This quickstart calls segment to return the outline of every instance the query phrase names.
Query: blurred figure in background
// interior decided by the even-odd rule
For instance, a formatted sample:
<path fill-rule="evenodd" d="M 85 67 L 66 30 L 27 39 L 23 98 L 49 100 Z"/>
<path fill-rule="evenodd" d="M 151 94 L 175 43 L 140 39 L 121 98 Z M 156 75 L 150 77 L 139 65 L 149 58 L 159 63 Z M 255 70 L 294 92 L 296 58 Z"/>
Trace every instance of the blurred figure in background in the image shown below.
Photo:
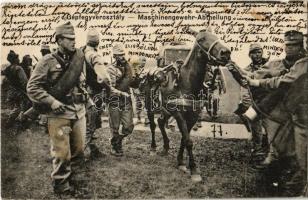
<path fill-rule="evenodd" d="M 102 119 L 101 121 L 102 107 L 103 99 L 99 96 L 103 90 L 103 85 L 97 81 L 99 77 L 103 82 L 110 82 L 110 79 L 107 73 L 107 67 L 104 62 L 102 58 L 98 53 L 97 48 L 99 44 L 99 33 L 94 29 L 89 29 L 87 36 L 87 42 L 86 46 L 82 48 L 85 55 L 86 73 L 86 78 L 87 90 L 91 98 L 94 100 L 95 106 L 89 107 L 87 108 L 86 117 L 87 121 L 86 138 L 86 146 L 85 153 L 86 157 L 95 158 L 102 157 L 102 154 L 99 149 L 95 144 L 93 140 L 95 139 L 95 131 L 101 127 Z"/>
<path fill-rule="evenodd" d="M 1 76 L 3 74 L 8 82 L 7 99 L 6 100 L 9 104 L 11 106 L 11 110 L 9 114 L 8 120 L 6 124 L 9 126 L 13 125 L 16 121 L 20 121 L 21 116 L 22 116 L 24 111 L 26 111 L 28 105 L 27 104 L 28 101 L 26 91 L 26 87 L 28 80 L 27 76 L 23 69 L 20 65 L 19 55 L 15 53 L 15 52 L 11 50 L 7 57 L 8 62 L 9 60 L 10 65 L 6 66 L 1 72 Z"/>

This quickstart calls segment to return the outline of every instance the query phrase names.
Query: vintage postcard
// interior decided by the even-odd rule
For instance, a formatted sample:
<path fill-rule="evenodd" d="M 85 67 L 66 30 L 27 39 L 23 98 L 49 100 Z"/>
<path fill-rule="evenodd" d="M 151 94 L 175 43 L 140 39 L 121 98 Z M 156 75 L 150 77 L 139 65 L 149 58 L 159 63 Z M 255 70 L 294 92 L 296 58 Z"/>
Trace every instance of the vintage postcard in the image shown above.
<path fill-rule="evenodd" d="M 308 13 L 307 0 L 287 1 L 162 1 L 88 2 L 79 0 L 64 2 L 6 2 L 1 4 L 1 195 L 2 199 L 56 199 L 60 198 L 85 199 L 177 199 L 234 198 L 308 197 L 307 173 L 308 125 L 308 66 L 307 27 Z"/>

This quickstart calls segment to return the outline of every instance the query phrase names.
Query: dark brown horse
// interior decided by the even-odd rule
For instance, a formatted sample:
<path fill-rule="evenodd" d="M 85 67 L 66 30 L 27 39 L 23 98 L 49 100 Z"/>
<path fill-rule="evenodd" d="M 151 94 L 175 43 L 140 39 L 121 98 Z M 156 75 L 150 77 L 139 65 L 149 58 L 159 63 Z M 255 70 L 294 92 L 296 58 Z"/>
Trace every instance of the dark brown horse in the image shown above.
<path fill-rule="evenodd" d="M 192 49 L 180 69 L 180 74 L 176 85 L 174 83 L 177 75 L 173 70 L 163 69 L 154 75 L 154 79 L 158 79 L 160 83 L 160 89 L 161 95 L 160 101 L 161 111 L 161 116 L 158 120 L 158 124 L 162 134 L 164 143 L 163 148 L 163 153 L 167 155 L 169 148 L 169 139 L 166 133 L 165 126 L 168 120 L 172 115 L 176 120 L 182 136 L 180 148 L 177 159 L 179 168 L 182 170 L 187 170 L 183 158 L 184 149 L 186 148 L 189 158 L 189 166 L 193 181 L 201 181 L 201 177 L 197 170 L 192 150 L 193 146 L 193 142 L 190 137 L 190 131 L 198 119 L 198 115 L 204 103 L 200 99 L 200 92 L 202 89 L 207 66 L 207 64 L 216 65 L 226 65 L 230 58 L 230 50 L 225 47 L 219 42 L 217 37 L 211 33 L 206 31 L 203 31 L 199 33 L 193 32 L 196 40 Z M 148 97 L 149 93 L 153 95 L 153 91 L 148 88 L 146 94 L 146 107 L 148 111 L 148 116 L 151 122 L 152 140 L 151 148 L 156 149 L 155 136 L 155 129 L 154 116 L 155 106 L 153 106 L 153 97 Z"/>

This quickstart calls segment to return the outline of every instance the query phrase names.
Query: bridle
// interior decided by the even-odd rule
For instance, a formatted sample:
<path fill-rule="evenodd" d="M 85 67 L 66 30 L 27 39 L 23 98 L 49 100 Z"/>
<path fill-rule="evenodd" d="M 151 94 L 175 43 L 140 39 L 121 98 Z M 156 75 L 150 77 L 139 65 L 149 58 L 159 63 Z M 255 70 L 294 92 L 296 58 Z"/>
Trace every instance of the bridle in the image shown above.
<path fill-rule="evenodd" d="M 217 45 L 218 42 L 219 44 L 219 39 L 215 40 L 210 46 L 207 51 L 199 42 L 204 40 L 204 38 L 199 39 L 201 40 L 196 40 L 196 43 L 201 50 L 205 53 L 207 57 L 209 62 L 214 65 L 217 65 L 218 62 L 218 64 L 223 63 L 216 58 L 216 57 L 211 54 L 212 49 Z"/>

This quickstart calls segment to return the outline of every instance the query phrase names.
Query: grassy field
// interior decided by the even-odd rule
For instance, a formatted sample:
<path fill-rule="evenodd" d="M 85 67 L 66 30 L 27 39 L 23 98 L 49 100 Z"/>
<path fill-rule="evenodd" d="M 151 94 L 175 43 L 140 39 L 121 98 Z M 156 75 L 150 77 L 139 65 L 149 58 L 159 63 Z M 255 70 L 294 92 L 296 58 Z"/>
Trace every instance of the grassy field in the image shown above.
<path fill-rule="evenodd" d="M 74 180 L 77 192 L 75 198 L 106 198 L 111 199 L 118 198 L 122 199 L 133 198 L 196 198 L 258 197 L 267 196 L 261 192 L 258 180 L 258 174 L 251 167 L 249 163 L 250 142 L 246 140 L 225 140 L 209 138 L 193 137 L 195 157 L 200 170 L 203 181 L 199 183 L 193 183 L 189 175 L 177 169 L 176 156 L 179 147 L 180 139 L 179 133 L 173 133 L 169 135 L 171 148 L 169 155 L 164 157 L 155 154 L 151 155 L 149 150 L 150 142 L 150 131 L 143 132 L 136 131 L 124 141 L 125 156 L 120 158 L 114 157 L 109 154 L 110 146 L 109 142 L 110 134 L 108 129 L 99 129 L 96 134 L 98 138 L 96 143 L 105 155 L 103 158 L 88 161 L 75 169 Z M 49 139 L 43 126 L 32 125 L 29 129 L 22 131 L 12 127 L 6 129 L 2 128 L 1 138 L 2 184 L 2 198 L 57 199 L 52 190 L 50 175 L 52 169 L 49 151 Z M 158 134 L 157 139 L 160 151 L 162 144 L 162 138 Z"/>

